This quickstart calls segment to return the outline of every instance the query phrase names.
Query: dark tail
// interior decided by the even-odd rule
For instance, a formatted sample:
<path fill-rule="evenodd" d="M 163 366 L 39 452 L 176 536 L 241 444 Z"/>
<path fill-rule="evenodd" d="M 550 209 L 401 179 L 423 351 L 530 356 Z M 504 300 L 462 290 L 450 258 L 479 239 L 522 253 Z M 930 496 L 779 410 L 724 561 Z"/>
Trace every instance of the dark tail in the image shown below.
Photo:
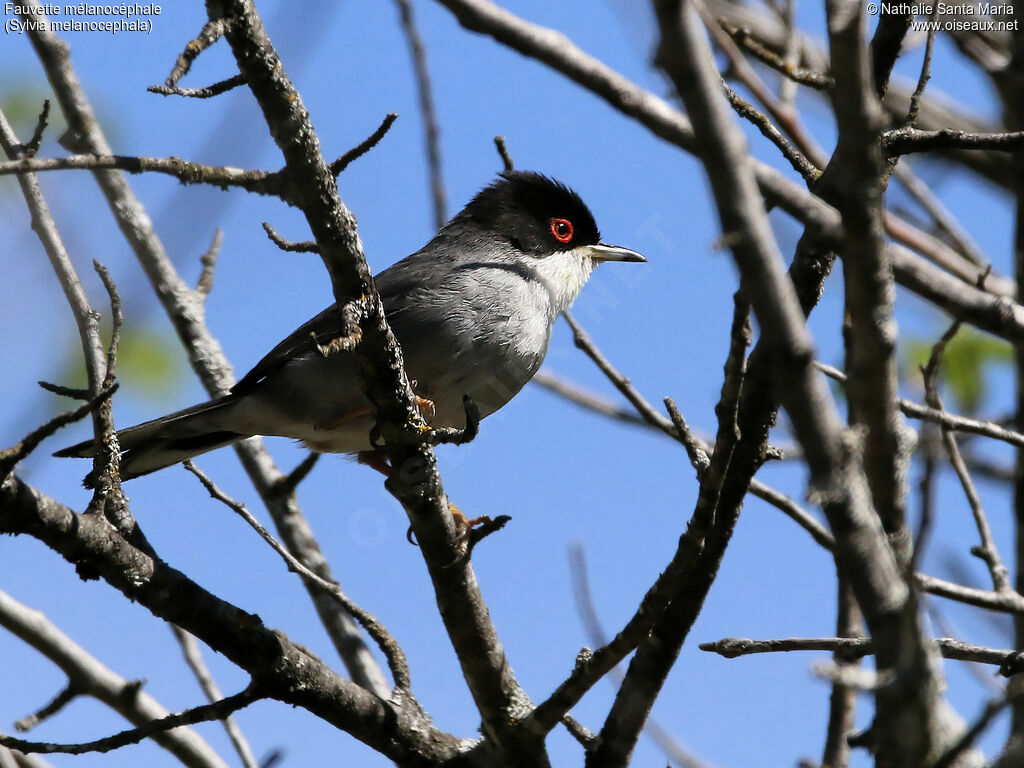
<path fill-rule="evenodd" d="M 231 415 L 240 398 L 230 395 L 119 431 L 117 435 L 121 452 L 121 479 L 126 480 L 146 474 L 229 444 L 250 435 L 231 428 Z M 54 456 L 65 457 L 92 458 L 96 453 L 96 442 L 91 439 L 55 452 Z M 92 486 L 92 472 L 84 479 L 87 487 Z"/>

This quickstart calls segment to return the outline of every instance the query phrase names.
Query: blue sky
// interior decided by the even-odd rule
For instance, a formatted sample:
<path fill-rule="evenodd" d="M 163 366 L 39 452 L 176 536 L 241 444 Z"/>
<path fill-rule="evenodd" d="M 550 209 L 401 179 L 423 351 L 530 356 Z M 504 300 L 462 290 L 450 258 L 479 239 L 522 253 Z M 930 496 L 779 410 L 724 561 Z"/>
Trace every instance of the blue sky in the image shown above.
<path fill-rule="evenodd" d="M 518 167 L 543 171 L 573 186 L 591 206 L 606 240 L 642 251 L 650 263 L 602 265 L 576 303 L 576 316 L 611 360 L 655 403 L 671 394 L 691 424 L 711 432 L 736 278 L 729 256 L 712 248 L 719 232 L 699 163 L 545 67 L 462 30 L 439 4 L 415 2 L 433 78 L 451 214 L 492 178 L 501 165 L 491 139 L 503 133 Z M 696 486 L 683 450 L 663 437 L 600 419 L 531 386 L 487 422 L 473 445 L 439 450 L 446 491 L 469 514 L 512 514 L 513 523 L 477 548 L 473 563 L 518 680 L 537 701 L 568 674 L 586 636 L 573 604 L 566 549 L 576 543 L 586 550 L 597 608 L 609 630 L 619 627 L 669 558 L 695 500 Z M 829 688 L 809 672 L 819 653 L 723 660 L 696 650 L 697 643 L 720 637 L 829 636 L 834 624 L 834 569 L 827 553 L 777 511 L 752 498 L 744 510 L 718 579 L 654 711 L 660 724 L 712 765 L 786 765 L 821 754 Z M 434 231 L 410 58 L 391 3 L 261 3 L 269 33 L 310 111 L 327 156 L 337 156 L 369 134 L 389 111 L 401 116 L 379 147 L 353 165 L 339 180 L 375 272 L 419 248 Z M 331 301 L 329 280 L 316 256 L 279 252 L 263 235 L 262 220 L 293 241 L 309 237 L 301 217 L 275 200 L 190 186 L 154 175 L 130 179 L 181 273 L 192 281 L 215 227 L 225 235 L 207 319 L 240 376 L 282 337 Z M 420 554 L 405 542 L 406 518 L 374 472 L 329 455 L 299 490 L 301 503 L 345 591 L 384 622 L 411 657 L 413 689 L 442 728 L 470 736 L 479 723 L 440 622 Z M 144 90 L 165 78 L 179 50 L 204 22 L 201 3 L 174 3 L 154 19 L 152 35 L 68 34 L 73 61 L 117 154 L 182 157 L 200 162 L 274 169 L 282 163 L 250 96 L 240 90 L 207 102 L 163 99 Z M 254 613 L 339 666 L 300 584 L 248 527 L 207 495 L 191 475 L 178 466 L 126 485 L 135 515 L 162 557 L 213 592 Z M 167 627 L 102 583 L 82 583 L 62 559 L 27 537 L 0 539 L 0 588 L 45 613 L 95 655 L 127 678 L 146 677 L 146 689 L 172 710 L 202 702 Z M 0 444 L 11 445 L 58 406 L 34 382 L 62 377 L 77 350 L 72 319 L 13 184 L 0 183 L 0 319 L 15 330 L 0 345 L 0 392 L 9 406 L 0 415 Z M 103 260 L 124 293 L 128 326 L 170 339 L 171 328 L 87 174 L 67 172 L 42 179 L 58 223 L 96 306 L 105 305 L 90 259 Z M 626 2 L 508 2 L 518 15 L 559 29 L 618 71 L 660 94 L 666 86 L 648 64 L 649 23 Z M 258 755 L 283 747 L 287 765 L 320 765 L 325 755 L 372 767 L 388 762 L 306 713 L 273 703 L 259 703 L 237 716 Z M 919 162 L 916 167 L 939 191 L 1001 273 L 1010 271 L 1011 208 L 991 186 Z M 0 634 L 0 730 L 43 703 L 64 685 L 57 667 L 10 635 Z M 927 571 L 946 576 L 951 554 L 983 585 L 986 572 L 965 553 L 976 537 L 959 489 L 947 472 L 940 485 L 938 531 L 924 561 Z M 179 352 L 177 373 L 162 383 L 126 380 L 115 401 L 115 420 L 125 426 L 206 398 Z M 78 481 L 87 469 L 48 453 L 88 434 L 84 423 L 48 442 L 20 468 L 25 479 L 78 509 L 88 500 Z M 82 699 L 30 736 L 63 742 L 96 738 L 125 727 L 118 715 Z M 0 95 L 44 96 L 46 84 L 26 38 L 8 34 L 0 46 Z M 996 112 L 985 82 L 973 81 L 954 50 L 939 41 L 933 84 L 984 115 Z M 546 367 L 614 400 L 616 394 L 558 326 Z M 811 322 L 822 360 L 840 361 L 841 275 L 838 267 Z M 232 451 L 219 451 L 197 461 L 224 489 L 264 517 Z M 56 766 L 173 765 L 173 758 L 148 743 L 103 756 L 52 757 Z M 899 292 L 900 330 L 926 339 L 940 334 L 946 322 L 924 303 Z M 964 640 L 1005 647 L 1010 641 L 979 612 L 942 604 Z M 962 666 L 947 664 L 951 701 L 970 719 L 987 693 Z M 221 44 L 199 58 L 184 86 L 204 85 L 235 73 L 227 49 Z M 1005 557 L 1012 540 L 1008 499 L 998 488 L 982 485 L 983 500 Z M 574 711 L 587 726 L 598 729 L 614 692 L 603 682 Z M 766 467 L 762 479 L 802 500 L 805 473 L 792 465 Z M 826 106 L 801 93 L 809 125 L 828 150 L 834 133 Z M 1011 408 L 1009 376 L 995 371 L 985 407 L 997 416 Z M 550 740 L 555 765 L 579 764 L 579 748 L 560 730 Z M 226 693 L 245 685 L 242 674 L 209 651 L 206 655 Z M 791 253 L 799 228 L 773 213 L 782 253 Z M 292 467 L 303 454 L 284 439 L 269 444 L 281 467 Z M 773 148 L 749 132 L 752 152 L 789 172 Z M 661 764 L 658 751 L 642 740 L 635 765 Z M 800 17 L 821 35 L 821 9 L 807 5 Z M 199 729 L 231 759 L 217 726 Z M 40 154 L 62 155 L 54 126 Z M 916 78 L 920 47 L 897 70 Z M 16 128 L 27 138 L 35 121 L 27 116 Z"/>

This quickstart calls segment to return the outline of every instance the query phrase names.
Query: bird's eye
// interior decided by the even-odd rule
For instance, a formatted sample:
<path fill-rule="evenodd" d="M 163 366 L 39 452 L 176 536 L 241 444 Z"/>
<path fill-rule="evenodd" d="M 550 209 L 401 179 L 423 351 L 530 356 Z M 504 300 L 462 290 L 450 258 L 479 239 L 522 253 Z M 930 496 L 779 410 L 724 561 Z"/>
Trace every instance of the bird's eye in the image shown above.
<path fill-rule="evenodd" d="M 559 242 L 563 243 L 567 243 L 572 240 L 574 231 L 572 224 L 569 220 L 560 218 L 553 218 L 550 223 L 550 230 L 555 239 Z"/>

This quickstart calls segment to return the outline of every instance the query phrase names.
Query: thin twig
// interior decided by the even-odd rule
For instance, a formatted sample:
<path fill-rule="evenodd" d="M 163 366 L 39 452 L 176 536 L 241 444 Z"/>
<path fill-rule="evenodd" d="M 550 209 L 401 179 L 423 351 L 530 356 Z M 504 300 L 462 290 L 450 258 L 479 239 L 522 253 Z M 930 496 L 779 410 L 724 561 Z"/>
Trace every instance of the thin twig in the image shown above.
<path fill-rule="evenodd" d="M 1012 592 L 1008 570 L 1002 563 L 978 494 L 960 451 L 956 437 L 948 427 L 942 427 L 942 438 L 950 461 L 963 488 L 972 512 L 981 542 L 980 547 L 972 548 L 972 552 L 985 562 L 989 570 L 995 592 Z M 941 412 L 944 407 L 938 390 L 937 377 L 945 349 L 962 325 L 956 320 L 934 346 L 928 361 L 921 369 L 928 404 L 934 409 Z"/>
<path fill-rule="evenodd" d="M 707 31 L 728 60 L 731 68 L 730 73 L 750 91 L 814 167 L 823 168 L 825 164 L 825 155 L 812 136 L 805 128 L 797 111 L 786 107 L 771 91 L 760 76 L 743 55 L 740 49 L 718 20 L 715 20 L 701 2 L 695 2 L 694 7 L 698 12 Z"/>
<path fill-rule="evenodd" d="M 951 768 L 956 762 L 959 756 L 972 747 L 974 743 L 988 727 L 997 715 L 1018 698 L 1019 696 L 1007 696 L 989 701 L 981 714 L 953 745 L 948 748 L 934 763 L 934 768 Z"/>
<path fill-rule="evenodd" d="M 274 538 L 244 506 L 226 494 L 204 473 L 187 459 L 183 464 L 186 469 L 196 476 L 212 497 L 226 505 L 244 519 L 285 562 L 290 570 L 297 573 L 323 590 L 342 606 L 371 636 L 386 657 L 396 688 L 407 692 L 410 687 L 409 668 L 404 652 L 382 624 L 371 614 L 347 597 L 336 582 L 329 582 L 305 566 Z"/>
<path fill-rule="evenodd" d="M 748 52 L 764 64 L 779 72 L 789 81 L 819 90 L 829 90 L 835 86 L 831 76 L 792 64 L 762 44 L 754 37 L 749 29 L 737 27 L 721 17 L 718 22 L 728 35 Z"/>
<path fill-rule="evenodd" d="M 0 163 L 0 175 L 7 175 L 66 170 L 122 170 L 131 173 L 155 172 L 175 177 L 183 184 L 204 184 L 221 188 L 238 187 L 257 194 L 286 197 L 284 179 L 280 172 L 256 170 L 244 170 L 228 166 L 210 166 L 186 161 L 176 157 L 159 158 L 111 155 L 89 155 L 77 154 L 62 158 L 28 158 Z"/>
<path fill-rule="evenodd" d="M 115 384 L 109 389 L 101 391 L 99 395 L 75 409 L 56 416 L 31 432 L 15 445 L 10 448 L 0 451 L 0 480 L 6 477 L 18 463 L 31 454 L 42 441 L 64 427 L 80 420 L 95 410 L 104 401 L 108 399 L 115 393 L 119 385 Z"/>
<path fill-rule="evenodd" d="M 581 546 L 576 545 L 569 548 L 569 562 L 571 579 L 577 612 L 582 620 L 589 642 L 597 647 L 606 646 L 608 641 L 596 609 L 591 590 L 585 553 Z M 670 761 L 685 768 L 704 768 L 705 764 L 660 725 L 653 717 L 649 717 L 644 725 L 644 731 Z M 610 681 L 615 688 L 622 683 L 623 673 L 618 665 L 609 672 Z M 588 746 L 593 747 L 593 739 Z"/>
<path fill-rule="evenodd" d="M 36 383 L 46 391 L 60 396 L 78 400 L 90 400 L 90 395 L 89 390 L 85 388 L 71 387 L 41 380 Z"/>
<path fill-rule="evenodd" d="M 905 125 L 914 127 L 920 112 L 920 103 L 931 74 L 931 66 L 936 29 L 934 23 L 938 8 L 937 3 L 929 12 L 929 20 L 933 23 L 928 30 L 925 49 L 921 68 L 917 84 L 911 96 Z"/>
<path fill-rule="evenodd" d="M 566 729 L 580 745 L 584 747 L 584 750 L 588 750 L 594 742 L 595 736 L 592 732 L 570 715 L 566 714 L 562 719 L 562 723 Z"/>
<path fill-rule="evenodd" d="M 343 154 L 329 165 L 331 173 L 335 176 L 339 175 L 353 162 L 367 153 L 381 141 L 398 117 L 398 113 L 388 113 L 382 122 L 373 133 L 357 145 Z"/>
<path fill-rule="evenodd" d="M 821 171 L 782 134 L 771 122 L 769 118 L 761 113 L 751 104 L 726 85 L 723 84 L 730 104 L 740 116 L 754 124 L 765 137 L 772 141 L 790 164 L 805 180 L 809 184 L 813 184 L 821 176 Z"/>
<path fill-rule="evenodd" d="M 87 511 L 100 510 L 111 524 L 133 545 L 153 555 L 152 547 L 139 527 L 129 508 L 127 499 L 121 487 L 120 468 L 121 451 L 117 434 L 114 428 L 111 399 L 101 402 L 94 415 L 98 449 L 93 460 L 93 469 L 85 479 L 86 486 L 95 489 Z M 113 279 L 106 268 L 94 259 L 93 265 L 107 292 L 111 311 L 111 333 L 106 355 L 103 388 L 110 389 L 115 382 L 118 349 L 123 325 L 122 302 Z"/>
<path fill-rule="evenodd" d="M 207 251 L 200 256 L 201 271 L 195 287 L 195 293 L 205 301 L 212 289 L 216 265 L 223 239 L 223 230 L 216 228 L 211 243 Z"/>
<path fill-rule="evenodd" d="M 208 86 L 199 88 L 182 88 L 174 86 L 160 85 L 148 86 L 147 91 L 160 95 L 168 96 L 173 95 L 188 98 L 206 99 L 211 98 L 244 85 L 245 81 L 243 75 L 235 75 L 229 78 L 214 83 Z"/>
<path fill-rule="evenodd" d="M 203 705 L 171 715 L 136 728 L 126 730 L 108 737 L 89 742 L 70 744 L 64 744 L 44 742 L 32 742 L 0 735 L 0 745 L 27 753 L 60 754 L 81 754 L 93 752 L 105 753 L 121 747 L 140 742 L 144 739 L 177 727 L 220 719 L 229 713 L 237 711 L 264 697 L 252 683 L 249 687 L 238 693 L 212 704 Z"/>
<path fill-rule="evenodd" d="M 481 418 L 478 407 L 473 399 L 468 393 L 462 397 L 466 422 L 464 428 L 435 428 L 424 434 L 425 441 L 432 445 L 449 444 L 459 446 L 473 441 L 478 436 Z"/>
<path fill-rule="evenodd" d="M 275 489 L 278 493 L 286 495 L 293 494 L 300 483 L 308 476 L 319 460 L 322 454 L 318 452 L 312 451 L 287 475 L 281 477 Z"/>
<path fill-rule="evenodd" d="M 208 700 L 212 704 L 222 699 L 223 695 L 213 678 L 203 659 L 199 646 L 194 636 L 172 623 L 171 628 L 182 650 L 184 658 Z M 258 764 L 246 739 L 234 719 L 227 715 L 220 719 L 229 738 L 244 768 L 258 768 Z"/>
<path fill-rule="evenodd" d="M 139 726 L 168 715 L 168 711 L 134 681 L 130 681 L 112 671 L 90 654 L 51 622 L 39 611 L 31 609 L 0 590 L 0 626 L 32 647 L 59 667 L 68 679 L 69 685 L 103 703 L 135 725 Z M 178 759 L 186 768 L 227 768 L 226 764 L 210 746 L 192 728 L 181 728 L 156 735 L 154 740 Z"/>
<path fill-rule="evenodd" d="M 439 230 L 447 220 L 446 209 L 447 205 L 441 165 L 439 130 L 432 93 L 432 89 L 424 44 L 416 24 L 411 0 L 396 0 L 399 7 L 402 28 L 412 56 L 416 77 L 420 106 L 424 125 L 426 154 L 430 180 L 435 226 Z"/>
<path fill-rule="evenodd" d="M 510 172 L 514 170 L 514 164 L 511 156 L 508 150 L 505 137 L 500 135 L 494 137 L 495 146 L 503 163 L 504 172 Z"/>
<path fill-rule="evenodd" d="M 58 713 L 79 696 L 84 693 L 79 687 L 69 682 L 53 699 L 37 711 L 18 720 L 14 725 L 15 729 L 20 732 L 26 732 Z"/>
<path fill-rule="evenodd" d="M 791 71 L 799 68 L 800 56 L 800 38 L 796 20 L 796 0 L 786 0 L 780 18 L 786 30 L 786 38 L 782 58 L 787 71 Z M 796 109 L 797 86 L 798 82 L 792 77 L 784 76 L 779 79 L 778 97 L 781 105 L 788 109 Z"/>
<path fill-rule="evenodd" d="M 34 157 L 37 153 L 42 141 L 43 136 L 48 125 L 51 104 L 49 99 L 45 99 L 42 109 L 37 119 L 37 124 L 34 130 L 32 138 L 21 147 L 25 157 Z"/>
<path fill-rule="evenodd" d="M 984 268 L 989 263 L 972 239 L 938 197 L 912 170 L 908 160 L 904 160 L 896 166 L 894 174 L 910 195 L 914 197 L 924 210 L 934 221 L 937 226 L 949 239 L 960 255 L 979 268 Z"/>
<path fill-rule="evenodd" d="M 954 431 L 978 435 L 995 439 L 1020 447 L 1024 447 L 1024 434 L 1008 429 L 993 421 L 974 419 L 951 413 L 945 410 L 940 410 L 906 399 L 900 399 L 898 403 L 900 409 L 906 416 L 935 424 Z M 846 384 L 847 379 L 846 374 L 832 366 L 816 361 L 815 365 L 822 373 L 838 382 Z"/>
<path fill-rule="evenodd" d="M 182 53 L 178 57 L 174 66 L 164 84 L 169 88 L 173 88 L 189 70 L 193 61 L 205 50 L 211 46 L 224 35 L 230 23 L 227 19 L 218 19 L 207 22 L 197 36 L 189 41 Z"/>
<path fill-rule="evenodd" d="M 319 247 L 315 241 L 304 241 L 298 242 L 290 241 L 282 237 L 268 222 L 264 221 L 261 224 L 270 240 L 282 250 L 288 252 L 297 252 L 320 253 Z"/>
<path fill-rule="evenodd" d="M 828 638 L 789 638 L 765 640 L 756 640 L 741 638 L 725 638 L 721 640 L 699 644 L 700 650 L 715 653 L 726 658 L 768 653 L 807 651 L 821 651 L 835 654 L 843 661 L 850 661 L 874 654 L 873 640 L 868 637 L 832 637 Z M 985 664 L 1001 667 L 1019 654 L 1014 650 L 996 649 L 964 642 L 951 638 L 937 638 L 932 641 L 944 658 Z"/>

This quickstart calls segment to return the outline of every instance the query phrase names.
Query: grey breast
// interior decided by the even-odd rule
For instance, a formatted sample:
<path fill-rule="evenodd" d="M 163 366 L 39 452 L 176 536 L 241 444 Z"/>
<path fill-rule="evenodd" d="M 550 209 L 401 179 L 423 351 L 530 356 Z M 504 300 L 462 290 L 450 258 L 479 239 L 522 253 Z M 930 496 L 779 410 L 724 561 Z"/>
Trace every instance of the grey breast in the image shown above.
<path fill-rule="evenodd" d="M 482 242 L 462 243 L 458 251 L 468 256 L 452 257 L 452 244 L 439 235 L 427 248 L 382 273 L 376 280 L 389 321 L 404 350 L 407 371 L 416 384 L 416 393 L 435 402 L 435 425 L 457 425 L 464 423 L 463 394 L 472 395 L 484 417 L 497 410 L 510 400 L 539 369 L 547 349 L 554 318 L 550 298 L 525 259 L 509 248 Z"/>

